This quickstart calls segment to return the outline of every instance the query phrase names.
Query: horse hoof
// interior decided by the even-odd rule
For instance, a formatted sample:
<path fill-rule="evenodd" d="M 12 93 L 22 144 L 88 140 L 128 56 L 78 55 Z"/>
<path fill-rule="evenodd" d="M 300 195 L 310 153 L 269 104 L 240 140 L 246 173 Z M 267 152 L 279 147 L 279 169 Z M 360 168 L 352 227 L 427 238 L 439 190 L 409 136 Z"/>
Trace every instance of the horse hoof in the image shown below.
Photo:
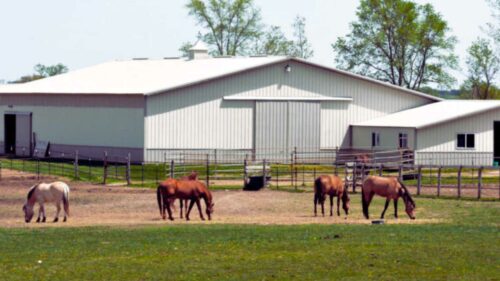
<path fill-rule="evenodd" d="M 170 221 L 174 221 L 174 218 L 172 217 L 169 218 Z"/>
<path fill-rule="evenodd" d="M 46 217 L 44 217 L 42 221 L 44 224 L 46 221 Z"/>
<path fill-rule="evenodd" d="M 40 223 L 40 219 L 39 217 L 36 221 L 36 223 Z"/>
<path fill-rule="evenodd" d="M 67 222 L 67 218 L 65 217 L 64 216 L 63 222 Z"/>
<path fill-rule="evenodd" d="M 58 218 L 56 218 L 53 220 L 53 224 L 54 223 L 58 222 Z"/>

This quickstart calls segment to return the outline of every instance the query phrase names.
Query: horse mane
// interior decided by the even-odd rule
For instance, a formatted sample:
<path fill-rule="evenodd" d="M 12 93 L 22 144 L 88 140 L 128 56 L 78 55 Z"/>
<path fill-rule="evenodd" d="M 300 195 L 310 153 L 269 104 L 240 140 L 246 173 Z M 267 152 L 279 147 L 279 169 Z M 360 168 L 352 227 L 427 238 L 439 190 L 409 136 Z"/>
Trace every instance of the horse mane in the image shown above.
<path fill-rule="evenodd" d="M 33 195 L 35 190 L 38 185 L 37 183 L 36 185 L 32 186 L 29 191 L 27 196 L 27 200 L 30 200 Z"/>
<path fill-rule="evenodd" d="M 403 199 L 409 201 L 414 207 L 415 205 L 415 203 L 410 194 L 406 186 L 398 179 L 398 181 L 400 185 L 403 190 L 403 194 L 402 195 Z"/>

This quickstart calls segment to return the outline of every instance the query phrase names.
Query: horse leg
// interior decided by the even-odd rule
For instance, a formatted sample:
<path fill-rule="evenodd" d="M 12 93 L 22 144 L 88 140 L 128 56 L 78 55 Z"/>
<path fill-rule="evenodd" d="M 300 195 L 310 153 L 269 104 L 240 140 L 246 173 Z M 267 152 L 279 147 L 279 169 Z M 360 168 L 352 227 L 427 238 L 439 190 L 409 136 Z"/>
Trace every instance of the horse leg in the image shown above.
<path fill-rule="evenodd" d="M 45 211 L 44 206 L 45 205 L 41 204 L 41 208 L 43 215 L 43 217 L 42 222 L 45 223 L 46 221 L 46 215 Z"/>
<path fill-rule="evenodd" d="M 181 199 L 179 199 L 180 203 L 180 218 L 183 219 L 183 207 L 184 209 L 183 204 L 183 200 Z"/>
<path fill-rule="evenodd" d="M 41 221 L 42 211 L 42 206 L 40 203 L 39 208 L 38 217 L 36 221 L 38 223 L 42 222 Z"/>
<path fill-rule="evenodd" d="M 389 205 L 390 200 L 391 199 L 387 198 L 385 204 L 385 206 L 380 218 L 383 219 L 386 211 Z"/>
<path fill-rule="evenodd" d="M 337 197 L 337 215 L 340 216 L 340 201 L 341 197 L 340 193 Z"/>
<path fill-rule="evenodd" d="M 190 220 L 189 216 L 192 209 L 194 205 L 195 201 L 192 199 L 191 198 L 191 202 L 190 202 L 188 210 L 186 214 L 186 220 L 188 221 Z"/>
<path fill-rule="evenodd" d="M 56 202 L 56 215 L 53 221 L 54 223 L 57 222 L 58 222 L 58 218 L 60 213 L 61 208 L 60 203 L 59 201 L 57 204 Z"/>
<path fill-rule="evenodd" d="M 395 211 L 394 215 L 396 219 L 398 218 L 397 209 L 398 209 L 397 204 L 398 206 L 398 199 L 394 199 L 394 209 Z"/>
<path fill-rule="evenodd" d="M 323 197 L 323 198 L 320 199 L 321 207 L 322 211 L 322 215 L 323 217 L 325 216 L 324 207 L 325 199 L 327 199 Z"/>
<path fill-rule="evenodd" d="M 196 201 L 197 207 L 198 208 L 201 220 L 204 221 L 205 219 L 202 212 L 200 201 L 199 197 Z"/>
<path fill-rule="evenodd" d="M 189 201 L 190 200 L 186 199 L 184 201 L 184 206 L 185 208 L 184 213 L 186 214 L 188 210 L 188 205 Z"/>
<path fill-rule="evenodd" d="M 165 209 L 166 207 L 167 211 L 169 220 L 173 221 L 174 219 L 172 215 L 172 211 L 171 209 L 170 202 L 169 197 L 168 199 L 165 195 L 164 200 L 164 204 L 163 208 Z M 163 209 L 163 213 L 165 212 Z"/>
<path fill-rule="evenodd" d="M 334 196 L 330 195 L 330 216 L 333 216 L 333 197 Z"/>

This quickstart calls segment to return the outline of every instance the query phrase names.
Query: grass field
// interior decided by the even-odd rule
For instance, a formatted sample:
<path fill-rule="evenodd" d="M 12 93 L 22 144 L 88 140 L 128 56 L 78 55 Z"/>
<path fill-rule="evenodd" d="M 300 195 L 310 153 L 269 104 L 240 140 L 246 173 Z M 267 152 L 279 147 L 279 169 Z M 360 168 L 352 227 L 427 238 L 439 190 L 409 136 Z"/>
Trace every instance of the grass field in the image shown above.
<path fill-rule="evenodd" d="M 146 226 L 134 225 L 87 227 L 65 227 L 61 224 L 43 226 L 32 224 L 28 227 L 0 228 L 0 280 L 500 280 L 500 203 L 496 201 L 482 201 L 417 198 L 418 218 L 414 222 L 406 219 L 402 209 L 400 223 L 392 219 L 392 205 L 388 212 L 389 225 L 345 224 L 342 219 L 318 218 L 328 224 L 268 225 L 222 223 L 216 221 L 210 224 L 169 223 L 157 221 L 155 225 Z M 289 213 L 290 219 L 294 219 L 303 212 L 310 215 L 309 194 L 268 191 L 266 197 L 274 194 L 276 199 L 286 197 L 292 209 L 307 203 L 298 213 Z M 358 196 L 355 196 L 353 213 L 348 220 L 361 221 Z M 222 198 L 217 201 L 215 217 L 232 215 L 224 213 Z M 373 216 L 379 214 L 383 201 L 378 199 L 371 208 Z M 83 205 L 86 192 L 82 191 L 73 197 Z M 247 216 L 253 213 L 275 211 L 250 209 Z M 232 196 L 233 191 L 217 194 L 216 199 L 226 194 Z M 301 198 L 298 203 L 291 202 L 292 198 Z M 151 216 L 157 215 L 152 207 Z M 275 201 L 280 205 L 286 202 Z M 15 200 L 12 194 L 9 200 Z M 79 220 L 73 216 L 72 221 Z"/>

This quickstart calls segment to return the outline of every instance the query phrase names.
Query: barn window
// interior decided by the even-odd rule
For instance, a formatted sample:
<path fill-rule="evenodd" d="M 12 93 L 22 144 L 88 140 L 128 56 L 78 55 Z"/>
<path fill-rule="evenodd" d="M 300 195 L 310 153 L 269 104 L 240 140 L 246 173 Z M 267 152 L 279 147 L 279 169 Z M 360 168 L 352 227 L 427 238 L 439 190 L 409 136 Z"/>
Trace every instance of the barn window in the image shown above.
<path fill-rule="evenodd" d="M 399 133 L 399 148 L 408 148 L 408 134 L 406 133 Z"/>
<path fill-rule="evenodd" d="M 475 134 L 457 134 L 457 148 L 468 148 L 470 149 L 475 148 Z"/>
<path fill-rule="evenodd" d="M 376 132 L 372 132 L 372 147 L 380 146 L 380 133 Z"/>

